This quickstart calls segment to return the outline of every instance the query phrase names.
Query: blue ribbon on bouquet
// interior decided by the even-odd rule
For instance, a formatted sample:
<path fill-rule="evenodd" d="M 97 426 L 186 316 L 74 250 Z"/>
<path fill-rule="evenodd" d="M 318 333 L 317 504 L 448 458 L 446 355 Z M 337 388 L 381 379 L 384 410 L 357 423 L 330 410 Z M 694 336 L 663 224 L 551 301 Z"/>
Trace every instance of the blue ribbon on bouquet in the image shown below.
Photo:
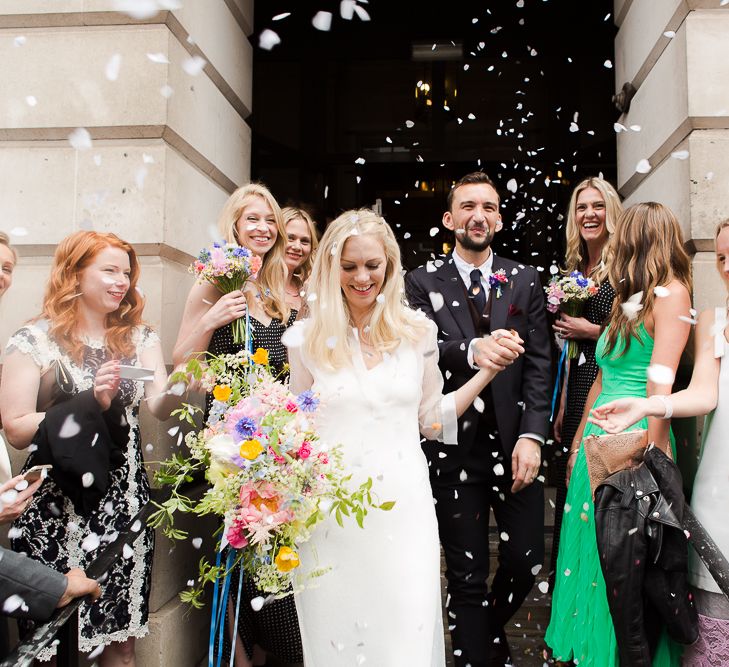
<path fill-rule="evenodd" d="M 234 549 L 228 549 L 225 572 L 224 577 L 216 579 L 214 586 L 209 639 L 208 667 L 220 667 L 222 658 L 223 634 L 225 627 L 225 614 L 230 586 L 230 573 L 235 557 Z M 240 592 L 243 575 L 241 570 L 235 619 L 237 628 L 238 613 L 240 602 Z M 216 555 L 216 567 L 221 567 L 223 548 Z M 232 639 L 231 666 L 235 653 L 235 638 Z M 215 657 L 216 651 L 216 635 L 217 637 L 217 661 Z"/>
<path fill-rule="evenodd" d="M 568 346 L 566 341 L 561 352 L 558 364 L 557 375 L 555 383 L 551 405 L 550 423 L 554 421 L 556 401 L 561 383 L 562 373 L 565 366 Z"/>

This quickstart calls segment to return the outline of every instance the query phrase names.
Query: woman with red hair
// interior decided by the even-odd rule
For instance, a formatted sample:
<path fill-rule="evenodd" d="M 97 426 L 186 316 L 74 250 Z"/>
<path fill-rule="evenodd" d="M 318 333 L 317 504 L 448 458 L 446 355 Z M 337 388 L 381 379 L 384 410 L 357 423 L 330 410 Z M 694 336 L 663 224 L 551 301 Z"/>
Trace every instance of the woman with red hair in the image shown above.
<path fill-rule="evenodd" d="M 52 473 L 34 496 L 26 512 L 14 524 L 13 548 L 62 572 L 72 567 L 86 568 L 106 542 L 113 541 L 149 499 L 149 485 L 142 459 L 138 414 L 143 397 L 154 416 L 164 420 L 180 399 L 170 391 L 159 338 L 142 320 L 144 300 L 137 287 L 140 269 L 134 248 L 113 234 L 79 231 L 64 239 L 57 248 L 40 316 L 14 334 L 7 345 L 0 391 L 0 403 L 6 435 L 14 447 L 31 451 L 24 470 L 44 460 L 41 442 L 48 435 L 50 456 L 54 456 Z M 100 645 L 106 646 L 99 660 L 103 667 L 134 664 L 134 639 L 146 635 L 154 532 L 147 529 L 136 541 L 133 549 L 111 567 L 103 584 L 103 595 L 93 604 L 82 607 L 79 622 L 79 649 L 87 652 Z M 122 365 L 150 369 L 146 379 L 122 379 Z M 108 448 L 107 465 L 91 473 L 92 462 Z M 68 483 L 74 473 L 79 475 L 78 484 Z M 47 650 L 39 658 L 48 660 L 52 650 Z M 124 368 L 125 377 L 134 372 Z M 54 432 L 53 423 L 62 423 Z M 70 454 L 63 460 L 62 450 Z"/>

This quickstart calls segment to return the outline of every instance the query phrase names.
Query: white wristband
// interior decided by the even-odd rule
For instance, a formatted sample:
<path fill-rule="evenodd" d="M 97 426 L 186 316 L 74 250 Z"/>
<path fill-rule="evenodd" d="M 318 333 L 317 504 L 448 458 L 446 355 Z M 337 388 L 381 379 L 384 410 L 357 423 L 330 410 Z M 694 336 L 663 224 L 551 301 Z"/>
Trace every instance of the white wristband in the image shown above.
<path fill-rule="evenodd" d="M 671 418 L 673 414 L 673 405 L 671 401 L 669 396 L 665 395 L 653 395 L 652 397 L 658 399 L 663 404 L 664 410 L 664 414 L 658 418 L 666 420 Z"/>

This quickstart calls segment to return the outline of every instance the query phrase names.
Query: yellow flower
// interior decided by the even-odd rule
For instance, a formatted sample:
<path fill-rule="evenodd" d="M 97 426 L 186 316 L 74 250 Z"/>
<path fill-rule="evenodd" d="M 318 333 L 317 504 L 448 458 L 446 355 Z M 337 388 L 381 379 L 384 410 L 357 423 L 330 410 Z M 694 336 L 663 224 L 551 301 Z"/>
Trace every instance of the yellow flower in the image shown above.
<path fill-rule="evenodd" d="M 283 545 L 279 550 L 275 558 L 275 563 L 279 571 L 284 572 L 288 572 L 296 568 L 300 565 L 298 554 L 289 547 Z"/>
<path fill-rule="evenodd" d="M 268 365 L 269 361 L 269 355 L 268 351 L 264 348 L 257 348 L 256 352 L 252 357 L 252 361 L 257 364 L 262 365 Z"/>
<path fill-rule="evenodd" d="M 241 444 L 239 452 L 241 457 L 250 460 L 257 458 L 264 448 L 258 440 L 254 439 L 244 440 Z"/>
<path fill-rule="evenodd" d="M 232 391 L 231 387 L 227 385 L 216 385 L 213 390 L 213 395 L 216 400 L 223 402 L 227 401 L 230 398 Z"/>

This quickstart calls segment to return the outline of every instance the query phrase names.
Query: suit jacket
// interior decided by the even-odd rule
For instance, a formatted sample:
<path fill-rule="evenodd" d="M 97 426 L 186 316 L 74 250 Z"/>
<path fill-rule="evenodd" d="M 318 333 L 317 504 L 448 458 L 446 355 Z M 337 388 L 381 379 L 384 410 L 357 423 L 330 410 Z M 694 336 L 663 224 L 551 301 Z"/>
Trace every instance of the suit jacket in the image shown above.
<path fill-rule="evenodd" d="M 490 385 L 497 425 L 505 454 L 509 457 L 520 434 L 535 433 L 546 439 L 549 420 L 552 358 L 544 295 L 537 271 L 532 267 L 494 255 L 492 271 L 503 269 L 508 279 L 498 298 L 495 289 L 491 289 L 491 329 L 515 329 L 524 341 L 525 353 L 493 379 Z M 476 373 L 467 362 L 468 345 L 478 334 L 465 297 L 464 285 L 451 256 L 447 255 L 426 267 L 420 267 L 408 273 L 405 280 L 408 299 L 413 308 L 420 309 L 437 324 L 439 331 L 439 365 L 444 377 L 444 391 L 455 391 Z M 433 442 L 425 444 L 425 452 L 433 465 L 445 470 L 467 465 L 468 457 L 475 441 L 480 414 L 472 405 L 459 420 L 458 452 Z M 434 308 L 429 293 L 443 296 L 443 307 Z"/>
<path fill-rule="evenodd" d="M 23 555 L 0 547 L 0 605 L 2 605 L 2 614 L 42 621 L 47 620 L 53 614 L 60 599 L 66 590 L 67 580 L 63 574 Z M 16 594 L 20 599 L 12 601 L 5 607 L 8 598 Z"/>

